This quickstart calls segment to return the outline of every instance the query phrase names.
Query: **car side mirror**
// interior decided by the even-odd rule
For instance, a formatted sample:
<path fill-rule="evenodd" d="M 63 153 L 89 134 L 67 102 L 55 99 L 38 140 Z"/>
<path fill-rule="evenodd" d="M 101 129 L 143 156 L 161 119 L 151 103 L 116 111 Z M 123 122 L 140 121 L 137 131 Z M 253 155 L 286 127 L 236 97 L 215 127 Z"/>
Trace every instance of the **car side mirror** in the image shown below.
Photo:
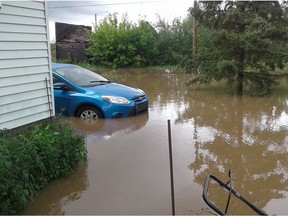
<path fill-rule="evenodd" d="M 68 86 L 64 83 L 55 83 L 53 86 L 54 90 L 60 90 L 67 91 L 68 90 Z"/>

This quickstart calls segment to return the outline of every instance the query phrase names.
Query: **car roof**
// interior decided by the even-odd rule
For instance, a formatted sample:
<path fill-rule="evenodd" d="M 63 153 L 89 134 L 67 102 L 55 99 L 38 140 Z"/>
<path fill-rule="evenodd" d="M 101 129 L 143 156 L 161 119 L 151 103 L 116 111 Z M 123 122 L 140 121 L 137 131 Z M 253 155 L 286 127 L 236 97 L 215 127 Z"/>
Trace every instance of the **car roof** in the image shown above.
<path fill-rule="evenodd" d="M 57 63 L 52 62 L 52 69 L 56 69 L 69 66 L 74 66 L 71 64 Z"/>

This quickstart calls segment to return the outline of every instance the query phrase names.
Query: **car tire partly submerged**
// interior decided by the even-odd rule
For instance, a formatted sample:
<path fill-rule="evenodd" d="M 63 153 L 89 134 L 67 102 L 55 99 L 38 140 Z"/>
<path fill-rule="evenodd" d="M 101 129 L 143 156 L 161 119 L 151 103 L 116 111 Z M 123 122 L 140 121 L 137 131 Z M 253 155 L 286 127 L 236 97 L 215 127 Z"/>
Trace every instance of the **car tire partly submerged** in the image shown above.
<path fill-rule="evenodd" d="M 94 124 L 99 118 L 103 118 L 103 116 L 101 112 L 96 107 L 90 106 L 87 106 L 80 108 L 76 114 L 76 117 L 78 117 L 84 122 L 87 124 Z"/>

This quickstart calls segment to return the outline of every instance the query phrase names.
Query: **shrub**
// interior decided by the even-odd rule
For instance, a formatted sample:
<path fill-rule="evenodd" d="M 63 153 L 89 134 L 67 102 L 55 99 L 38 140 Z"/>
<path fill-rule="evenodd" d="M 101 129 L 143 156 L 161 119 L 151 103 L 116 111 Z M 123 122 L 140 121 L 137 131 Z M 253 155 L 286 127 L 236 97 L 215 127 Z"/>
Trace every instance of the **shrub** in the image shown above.
<path fill-rule="evenodd" d="M 0 132 L 0 214 L 13 214 L 24 207 L 28 200 L 33 198 L 38 191 L 48 184 L 49 180 L 57 178 L 61 176 L 66 176 L 70 174 L 80 161 L 86 160 L 87 152 L 83 137 L 74 133 L 71 127 L 57 120 L 52 124 L 45 123 L 32 127 L 20 134 L 16 135 L 6 130 Z"/>
<path fill-rule="evenodd" d="M 89 57 L 90 62 L 94 64 L 115 68 L 128 67 L 132 66 L 136 67 L 152 65 L 154 64 L 158 54 L 156 38 L 156 33 L 152 26 L 147 22 L 143 21 L 139 21 L 139 25 L 133 24 L 129 21 L 127 16 L 125 16 L 119 21 L 116 14 L 107 16 L 96 30 L 95 32 L 90 34 L 90 45 L 86 52 Z"/>

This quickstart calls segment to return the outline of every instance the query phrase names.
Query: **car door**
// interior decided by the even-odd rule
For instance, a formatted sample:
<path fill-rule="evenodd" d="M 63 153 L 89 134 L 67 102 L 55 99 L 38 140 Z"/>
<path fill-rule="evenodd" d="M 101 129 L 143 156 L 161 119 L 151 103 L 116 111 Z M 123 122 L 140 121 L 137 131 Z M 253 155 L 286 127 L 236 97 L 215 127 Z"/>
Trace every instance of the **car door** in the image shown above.
<path fill-rule="evenodd" d="M 62 115 L 67 116 L 71 115 L 70 105 L 71 103 L 71 94 L 74 93 L 73 89 L 67 85 L 64 81 L 57 77 L 58 76 L 53 75 L 54 90 L 55 108 L 55 112 Z M 65 86 L 65 90 L 64 88 L 56 88 L 57 84 L 61 84 L 66 84 L 61 86 Z"/>

